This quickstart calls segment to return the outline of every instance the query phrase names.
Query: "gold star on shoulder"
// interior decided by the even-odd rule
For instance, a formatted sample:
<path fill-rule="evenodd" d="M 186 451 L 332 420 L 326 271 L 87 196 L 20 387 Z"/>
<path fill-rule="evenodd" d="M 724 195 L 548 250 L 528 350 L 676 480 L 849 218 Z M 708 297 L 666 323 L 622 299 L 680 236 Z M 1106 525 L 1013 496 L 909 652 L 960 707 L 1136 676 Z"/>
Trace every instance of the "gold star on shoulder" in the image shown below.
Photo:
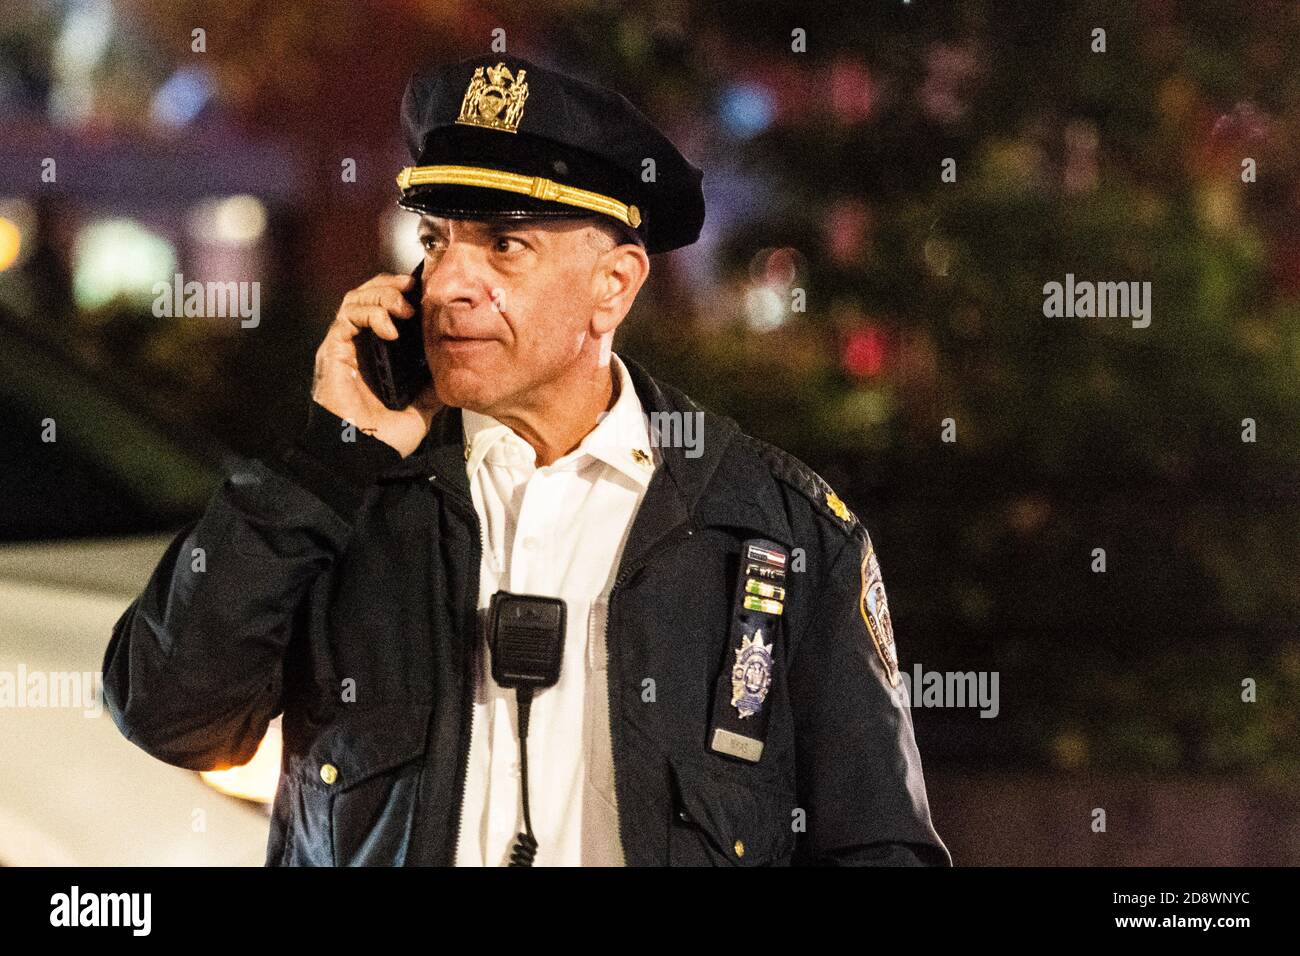
<path fill-rule="evenodd" d="M 850 513 L 847 507 L 841 499 L 832 491 L 826 492 L 826 502 L 828 506 L 837 517 L 846 522 L 850 520 Z"/>

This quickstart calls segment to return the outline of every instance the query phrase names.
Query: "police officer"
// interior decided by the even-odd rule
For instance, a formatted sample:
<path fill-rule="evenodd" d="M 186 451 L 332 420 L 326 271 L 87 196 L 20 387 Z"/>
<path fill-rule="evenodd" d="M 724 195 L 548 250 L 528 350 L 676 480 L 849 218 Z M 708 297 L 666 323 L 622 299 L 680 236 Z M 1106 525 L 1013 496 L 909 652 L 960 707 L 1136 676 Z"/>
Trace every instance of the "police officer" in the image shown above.
<path fill-rule="evenodd" d="M 249 760 L 272 718 L 283 713 L 284 754 L 267 853 L 267 865 L 593 865 L 950 864 L 948 853 L 932 826 L 878 561 L 866 529 L 826 484 L 798 460 L 749 436 L 612 350 L 613 337 L 651 269 L 649 256 L 695 242 L 705 217 L 700 172 L 623 96 L 518 58 L 489 56 L 438 67 L 412 78 L 402 108 L 413 163 L 397 176 L 401 205 L 417 212 L 425 254 L 419 276 L 380 275 L 348 293 L 317 354 L 311 413 L 303 436 L 264 459 L 240 460 L 201 518 L 176 537 L 143 593 L 117 622 L 104 662 L 106 700 L 121 731 L 154 756 L 201 770 Z M 374 375 L 374 357 L 401 337 L 416 322 L 429 375 L 399 404 Z"/>

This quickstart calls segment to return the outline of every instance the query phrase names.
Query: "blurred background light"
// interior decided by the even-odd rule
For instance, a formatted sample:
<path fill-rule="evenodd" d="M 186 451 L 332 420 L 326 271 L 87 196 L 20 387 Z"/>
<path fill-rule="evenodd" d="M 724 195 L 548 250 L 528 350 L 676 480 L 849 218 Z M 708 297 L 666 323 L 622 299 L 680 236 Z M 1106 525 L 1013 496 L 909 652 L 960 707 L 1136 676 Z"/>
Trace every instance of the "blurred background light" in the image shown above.
<path fill-rule="evenodd" d="M 237 246 L 247 246 L 255 244 L 264 234 L 267 222 L 267 211 L 260 199 L 250 195 L 236 195 L 219 199 L 214 198 L 201 201 L 194 206 L 189 217 L 189 231 L 192 238 L 199 242 L 214 243 Z"/>
<path fill-rule="evenodd" d="M 18 247 L 14 250 L 16 258 L 9 261 L 8 266 L 21 265 L 30 255 L 35 244 L 33 240 L 36 233 L 36 212 L 31 202 L 17 197 L 0 197 L 0 217 L 12 224 L 17 230 Z"/>
<path fill-rule="evenodd" d="M 172 243 L 132 219 L 117 218 L 92 221 L 77 234 L 73 248 L 73 291 L 76 302 L 83 309 L 97 308 L 121 297 L 136 305 L 150 304 L 154 297 L 152 286 L 159 281 L 171 282 L 177 265 L 177 253 Z"/>
<path fill-rule="evenodd" d="M 786 292 L 797 283 L 801 276 L 806 275 L 806 261 L 802 253 L 795 247 L 767 247 L 760 250 L 751 258 L 749 265 L 749 273 L 751 281 L 757 284 L 766 285 L 779 292 Z"/>
<path fill-rule="evenodd" d="M 112 34 L 114 17 L 111 0 L 78 0 L 68 4 L 68 11 L 56 41 L 54 62 L 55 68 L 61 72 L 87 72 L 98 66 L 107 51 Z"/>
<path fill-rule="evenodd" d="M 850 330 L 845 334 L 842 350 L 842 365 L 849 374 L 859 377 L 867 377 L 879 375 L 885 368 L 886 351 L 884 335 L 871 325 Z"/>
<path fill-rule="evenodd" d="M 775 290 L 766 286 L 759 286 L 748 289 L 745 294 L 744 311 L 745 320 L 751 329 L 761 332 L 771 331 L 783 325 L 789 315 L 785 299 Z"/>
<path fill-rule="evenodd" d="M 397 272 L 410 272 L 423 257 L 424 251 L 419 239 L 417 230 L 419 219 L 417 214 L 393 205 L 383 216 L 381 226 L 382 237 L 390 267 Z"/>
<path fill-rule="evenodd" d="M 823 237 L 825 254 L 834 265 L 845 266 L 858 262 L 865 254 L 872 224 L 871 212 L 865 201 L 857 197 L 846 197 L 834 201 L 823 221 Z"/>
<path fill-rule="evenodd" d="M 728 133 L 740 139 L 748 139 L 765 130 L 772 123 L 775 113 L 775 102 L 772 93 L 763 85 L 753 82 L 729 85 L 721 94 L 720 108 L 721 118 Z"/>
<path fill-rule="evenodd" d="M 831 69 L 829 83 L 832 109 L 835 117 L 839 122 L 846 123 L 862 122 L 868 118 L 876 100 L 875 89 L 870 72 L 860 57 L 838 59 Z"/>
<path fill-rule="evenodd" d="M 10 268 L 17 260 L 21 247 L 21 232 L 17 224 L 7 218 L 0 216 L 0 272 Z"/>
<path fill-rule="evenodd" d="M 224 794 L 268 806 L 273 801 L 279 780 L 283 745 L 281 728 L 277 720 L 269 725 L 267 731 L 252 759 L 247 764 L 222 770 L 201 772 L 200 776 L 206 784 Z"/>
<path fill-rule="evenodd" d="M 172 74 L 156 92 L 151 109 L 151 115 L 154 121 L 160 125 L 177 128 L 187 125 L 199 114 L 212 97 L 213 91 L 212 81 L 206 71 L 189 67 L 183 67 Z"/>
<path fill-rule="evenodd" d="M 769 285 L 779 289 L 788 289 L 794 285 L 800 273 L 803 258 L 799 251 L 791 247 L 784 247 L 773 250 L 767 258 L 764 271 L 766 280 Z"/>
<path fill-rule="evenodd" d="M 54 122 L 66 125 L 80 125 L 90 118 L 93 111 L 95 90 L 93 75 L 108 50 L 113 33 L 114 13 L 110 0 L 79 0 L 70 4 L 54 45 L 52 88 L 50 94 L 50 115 Z"/>
<path fill-rule="evenodd" d="M 761 332 L 771 331 L 783 325 L 790 317 L 792 304 L 791 291 L 806 273 L 805 260 L 801 252 L 793 247 L 767 247 L 759 250 L 750 260 L 748 269 L 750 284 L 744 298 L 744 319 L 751 329 Z"/>
<path fill-rule="evenodd" d="M 923 248 L 923 256 L 928 267 L 933 274 L 940 277 L 946 277 L 949 272 L 953 254 L 952 246 L 945 240 L 938 236 L 931 236 L 926 241 Z"/>

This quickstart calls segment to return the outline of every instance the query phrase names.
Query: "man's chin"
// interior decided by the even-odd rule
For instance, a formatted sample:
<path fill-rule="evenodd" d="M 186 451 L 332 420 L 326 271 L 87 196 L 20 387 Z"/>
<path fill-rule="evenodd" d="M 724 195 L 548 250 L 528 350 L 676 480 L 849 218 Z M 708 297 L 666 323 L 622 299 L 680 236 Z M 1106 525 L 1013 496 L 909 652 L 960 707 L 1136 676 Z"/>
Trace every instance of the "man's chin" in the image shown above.
<path fill-rule="evenodd" d="M 435 375 L 435 391 L 440 402 L 445 405 L 475 411 L 479 411 L 492 406 L 497 392 L 490 377 L 471 369 L 460 367 L 454 367 L 438 371 Z"/>

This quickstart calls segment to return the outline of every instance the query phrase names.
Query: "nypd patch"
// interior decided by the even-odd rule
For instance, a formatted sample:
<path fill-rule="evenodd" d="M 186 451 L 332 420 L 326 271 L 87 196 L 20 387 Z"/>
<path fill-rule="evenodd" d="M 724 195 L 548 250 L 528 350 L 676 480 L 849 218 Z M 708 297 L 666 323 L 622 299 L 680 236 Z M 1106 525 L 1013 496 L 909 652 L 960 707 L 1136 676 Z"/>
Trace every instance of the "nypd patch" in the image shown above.
<path fill-rule="evenodd" d="M 734 651 L 736 658 L 732 671 L 732 703 L 742 719 L 759 712 L 762 707 L 771 683 L 772 665 L 772 645 L 764 643 L 762 629 L 755 631 L 752 641 L 747 634 L 742 639 L 742 647 Z"/>
<path fill-rule="evenodd" d="M 892 623 L 879 564 L 871 541 L 867 537 L 861 568 L 861 578 L 860 611 L 876 650 L 886 670 L 891 686 L 897 687 L 899 682 L 898 659 L 892 627 Z"/>

